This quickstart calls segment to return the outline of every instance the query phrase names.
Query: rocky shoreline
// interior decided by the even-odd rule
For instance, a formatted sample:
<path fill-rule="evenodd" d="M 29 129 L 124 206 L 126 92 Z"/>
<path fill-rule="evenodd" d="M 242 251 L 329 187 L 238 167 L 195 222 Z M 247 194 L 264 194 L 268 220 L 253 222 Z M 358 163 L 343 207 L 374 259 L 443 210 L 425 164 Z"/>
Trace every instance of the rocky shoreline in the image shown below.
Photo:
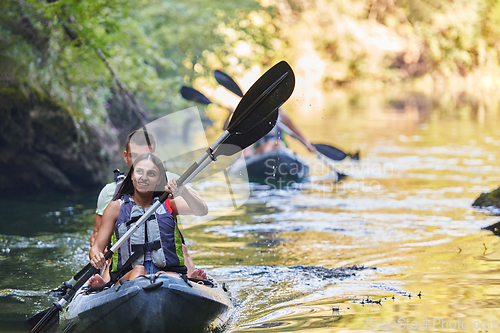
<path fill-rule="evenodd" d="M 111 151 L 105 149 L 101 143 L 102 131 L 96 126 L 73 116 L 68 108 L 43 93 L 32 90 L 21 89 L 12 85 L 0 85 L 0 115 L 2 120 L 0 127 L 0 190 L 6 190 L 15 193 L 25 193 L 35 191 L 53 191 L 72 192 L 99 188 L 108 180 Z"/>

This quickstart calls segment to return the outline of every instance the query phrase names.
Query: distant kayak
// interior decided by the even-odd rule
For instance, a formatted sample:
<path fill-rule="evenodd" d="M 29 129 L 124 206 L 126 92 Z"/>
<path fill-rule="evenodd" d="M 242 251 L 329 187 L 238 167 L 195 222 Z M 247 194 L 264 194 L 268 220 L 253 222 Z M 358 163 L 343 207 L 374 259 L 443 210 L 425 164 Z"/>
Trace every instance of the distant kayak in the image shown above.
<path fill-rule="evenodd" d="M 281 189 L 296 183 L 309 181 L 310 177 L 308 163 L 301 157 L 288 148 L 280 148 L 256 155 L 253 155 L 244 159 L 240 158 L 230 167 L 229 172 L 236 174 L 240 173 L 245 168 L 248 175 L 248 181 L 268 185 L 275 189 Z M 345 175 L 333 170 L 332 169 L 336 183 L 347 175 Z"/>
<path fill-rule="evenodd" d="M 279 149 L 274 149 L 270 151 L 251 156 L 245 159 L 239 159 L 230 167 L 230 172 L 239 173 L 242 169 L 246 168 L 249 181 L 269 185 L 283 187 L 295 182 L 301 182 L 307 180 L 309 175 L 309 167 L 306 161 L 288 148 L 281 148 Z"/>
<path fill-rule="evenodd" d="M 65 314 L 65 319 L 74 325 L 74 332 L 139 332 L 143 333 L 150 332 L 201 332 L 221 326 L 226 323 L 230 316 L 233 308 L 232 302 L 223 289 L 215 282 L 209 285 L 204 285 L 172 275 L 160 274 L 158 275 L 146 275 L 102 291 L 89 293 L 82 289 L 74 298 L 69 305 Z"/>

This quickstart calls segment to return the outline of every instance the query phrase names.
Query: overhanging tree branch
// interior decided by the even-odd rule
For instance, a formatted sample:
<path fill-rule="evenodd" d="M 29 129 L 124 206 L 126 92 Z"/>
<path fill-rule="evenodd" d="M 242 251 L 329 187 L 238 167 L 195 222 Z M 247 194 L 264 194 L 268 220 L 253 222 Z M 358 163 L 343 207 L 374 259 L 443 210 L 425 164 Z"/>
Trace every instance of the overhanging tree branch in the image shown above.
<path fill-rule="evenodd" d="M 119 88 L 126 96 L 130 101 L 134 107 L 132 109 L 136 115 L 143 126 L 146 124 L 147 113 L 138 102 L 128 88 L 124 85 L 115 72 L 100 49 L 96 48 L 95 47 L 95 51 L 99 57 L 105 64 L 108 69 L 112 75 L 114 81 Z"/>

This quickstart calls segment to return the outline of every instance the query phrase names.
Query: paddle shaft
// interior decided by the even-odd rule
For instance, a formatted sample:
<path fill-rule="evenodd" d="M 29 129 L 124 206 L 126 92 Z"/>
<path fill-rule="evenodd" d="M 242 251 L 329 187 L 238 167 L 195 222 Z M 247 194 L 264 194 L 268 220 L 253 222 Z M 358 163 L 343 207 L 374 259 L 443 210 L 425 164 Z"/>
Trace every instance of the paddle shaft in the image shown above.
<path fill-rule="evenodd" d="M 286 78 L 289 73 L 287 72 L 278 78 L 266 89 L 247 107 L 243 111 L 237 110 L 234 112 L 238 114 L 238 117 L 232 119 L 228 129 L 203 153 L 201 157 L 190 166 L 177 181 L 177 185 L 180 186 L 194 177 L 212 161 L 215 161 L 214 152 L 232 133 L 230 132 L 237 132 L 237 128 L 240 127 L 243 121 L 264 99 L 268 97 L 275 88 Z M 135 224 L 134 227 L 130 228 L 111 248 L 107 254 L 116 252 L 131 235 L 142 226 L 143 223 L 163 204 L 170 194 L 166 191 L 155 203 L 148 208 L 148 209 Z"/>
<path fill-rule="evenodd" d="M 238 128 L 244 127 L 243 122 L 261 103 L 264 100 L 271 94 L 290 73 L 286 72 L 281 75 L 270 85 L 255 99 L 246 108 L 242 110 L 238 107 L 243 104 L 244 97 L 240 102 L 235 111 L 236 117 L 233 116 L 227 130 L 205 151 L 200 158 L 191 165 L 177 181 L 177 186 L 182 186 L 187 181 L 194 177 L 212 161 L 215 161 L 214 152 L 232 133 L 238 133 Z M 128 230 L 112 247 L 109 252 L 115 252 L 153 213 L 157 209 L 161 206 L 170 194 L 166 191 L 145 213 L 137 222 L 134 227 Z M 281 101 L 270 114 L 285 102 Z M 249 131 L 259 123 L 246 130 Z M 288 95 L 285 100 L 290 96 Z"/>
<path fill-rule="evenodd" d="M 38 332 L 38 331 L 52 315 L 54 311 L 61 311 L 64 305 L 68 302 L 90 277 L 99 272 L 100 271 L 89 264 L 70 280 L 66 283 L 71 287 L 70 291 L 57 302 L 54 302 L 52 307 L 37 324 L 32 330 L 31 332 Z M 213 152 L 228 138 L 231 133 L 226 130 L 205 152 L 198 160 L 194 162 L 191 166 L 177 181 L 177 185 L 180 186 L 194 177 L 205 167 L 212 161 Z M 110 258 L 145 222 L 166 200 L 171 193 L 165 192 L 159 199 L 159 200 L 152 204 L 135 224 L 134 227 L 130 228 L 111 248 L 105 255 L 106 260 Z M 77 284 L 73 284 L 78 280 Z"/>
<path fill-rule="evenodd" d="M 177 186 L 182 186 L 187 181 L 188 181 L 194 177 L 214 159 L 208 160 L 216 149 L 228 138 L 231 133 L 226 130 L 202 155 L 199 159 L 192 164 L 189 169 L 185 171 L 181 177 L 177 181 Z M 111 248 L 109 251 L 113 253 L 122 246 L 133 233 L 138 230 L 147 219 L 164 203 L 170 194 L 171 193 L 166 192 L 153 204 L 147 210 L 135 224 L 134 227 L 130 228 Z M 209 163 L 204 163 L 207 159 Z"/>
<path fill-rule="evenodd" d="M 275 125 L 283 129 L 285 133 L 286 133 L 292 137 L 297 140 L 301 143 L 308 148 L 307 146 L 300 137 L 287 126 L 281 121 Z"/>
<path fill-rule="evenodd" d="M 227 89 L 240 97 L 243 97 L 243 93 L 240 88 L 236 81 L 227 74 L 219 70 L 214 71 L 214 75 L 218 83 L 225 87 Z M 315 155 L 331 169 L 334 170 L 333 166 L 331 164 L 330 159 L 335 160 L 341 160 L 348 156 L 352 156 L 351 154 L 347 154 L 337 148 L 331 147 L 337 150 L 343 156 L 339 157 L 330 156 L 322 152 L 315 151 Z M 280 122 L 279 125 L 285 132 L 292 137 L 297 140 L 309 149 L 302 139 L 300 139 L 298 135 L 282 122 Z"/>
<path fill-rule="evenodd" d="M 240 102 L 234 113 L 228 128 L 205 152 L 178 180 L 177 184 L 181 186 L 195 176 L 220 154 L 227 155 L 228 151 L 219 152 L 219 147 L 232 135 L 245 135 L 262 123 L 264 119 L 268 119 L 274 113 L 277 118 L 277 109 L 290 97 L 295 83 L 293 71 L 286 62 L 282 61 L 274 66 L 267 72 L 252 86 L 247 94 Z M 63 306 L 72 298 L 80 287 L 98 270 L 88 265 L 67 282 L 73 282 L 80 278 L 79 280 L 62 299 L 54 304 L 34 327 L 32 332 L 37 332 L 53 319 L 54 312 L 61 311 Z M 109 259 L 113 254 L 165 201 L 170 194 L 166 191 L 158 201 L 151 205 L 142 217 L 137 221 L 135 226 L 122 236 L 105 255 L 105 259 Z M 256 136 L 250 133 L 251 141 L 238 146 L 241 150 L 256 141 L 266 133 Z M 237 152 L 230 150 L 231 155 Z"/>
<path fill-rule="evenodd" d="M 207 158 L 210 157 L 214 150 L 224 142 L 230 134 L 227 130 L 223 134 L 197 161 L 181 176 L 177 182 L 178 187 L 188 182 L 193 178 L 213 160 Z M 63 287 L 67 289 L 71 289 L 74 283 L 80 280 L 84 274 L 88 273 L 88 270 L 92 268 L 92 265 L 89 263 L 69 280 L 63 283 Z M 129 234 L 127 232 L 123 237 L 124 241 L 120 243 L 116 248 L 110 250 L 114 253 L 123 243 L 123 242 L 128 239 Z M 155 208 L 155 210 L 165 201 L 168 196 L 168 193 L 163 199 L 163 195 L 160 199 L 160 203 Z M 141 226 L 143 222 L 139 219 Z M 132 231 L 130 235 L 133 233 Z"/>
<path fill-rule="evenodd" d="M 314 152 L 317 158 L 322 162 L 327 165 L 330 170 L 333 171 L 337 172 L 333 165 L 331 164 L 330 159 L 316 150 L 315 152 Z M 280 126 L 286 133 L 294 138 L 300 142 L 305 146 L 307 147 L 307 146 L 292 130 L 281 122 L 276 126 Z"/>

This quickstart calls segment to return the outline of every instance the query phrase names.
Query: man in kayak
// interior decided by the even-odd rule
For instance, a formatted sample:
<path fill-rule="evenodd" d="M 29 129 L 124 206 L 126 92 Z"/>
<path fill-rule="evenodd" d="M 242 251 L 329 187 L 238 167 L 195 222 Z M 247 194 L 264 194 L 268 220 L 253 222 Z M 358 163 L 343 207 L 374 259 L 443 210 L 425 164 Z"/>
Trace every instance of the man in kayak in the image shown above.
<path fill-rule="evenodd" d="M 152 134 L 143 130 L 137 130 L 130 133 L 127 138 L 125 151 L 123 151 L 124 158 L 129 170 L 132 165 L 134 159 L 141 154 L 156 151 L 156 140 Z M 102 188 L 98 197 L 96 212 L 94 222 L 94 229 L 90 241 L 90 246 L 92 246 L 94 242 L 100 227 L 104 211 L 116 193 L 126 174 L 120 173 L 118 169 L 113 172 L 115 172 L 115 178 L 113 182 L 109 183 Z"/>
<path fill-rule="evenodd" d="M 280 107 L 280 111 L 276 125 L 270 132 L 260 139 L 259 139 L 255 145 L 255 154 L 258 154 L 269 151 L 274 149 L 285 148 L 286 146 L 284 139 L 284 133 L 288 134 L 303 143 L 309 151 L 314 153 L 316 149 L 311 143 L 294 124 L 287 114 Z"/>
<path fill-rule="evenodd" d="M 128 243 L 119 248 L 114 254 L 111 275 L 113 282 L 121 277 L 130 280 L 140 275 L 172 272 L 189 275 L 184 259 L 182 247 L 182 237 L 175 218 L 179 215 L 193 215 L 202 216 L 208 214 L 208 209 L 202 198 L 193 190 L 183 185 L 178 188 L 175 179 L 170 180 L 167 185 L 163 163 L 156 154 L 146 153 L 136 158 L 127 176 L 102 216 L 101 227 L 89 254 L 92 266 L 103 270 L 106 263 L 104 256 L 104 251 L 112 236 L 115 240 L 119 240 L 157 199 L 166 190 L 171 193 L 171 197 L 165 201 L 137 231 L 128 239 Z M 91 286 L 99 285 L 106 281 L 96 275 L 90 282 Z"/>
<path fill-rule="evenodd" d="M 248 157 L 276 149 L 285 148 L 286 146 L 284 138 L 285 133 L 293 137 L 305 145 L 308 150 L 313 153 L 317 150 L 311 143 L 294 124 L 291 119 L 281 107 L 279 110 L 279 115 L 275 127 L 268 133 L 256 142 L 254 146 L 251 146 L 245 149 L 243 154 L 245 158 Z M 230 113 L 222 129 L 227 130 L 227 125 L 232 114 L 230 109 Z"/>
<path fill-rule="evenodd" d="M 136 157 L 145 153 L 156 152 L 156 140 L 153 134 L 141 129 L 132 132 L 127 136 L 125 151 L 123 151 L 124 160 L 127 164 L 128 168 L 130 169 Z M 90 241 L 90 246 L 92 247 L 101 225 L 103 213 L 115 195 L 124 179 L 125 179 L 125 175 L 115 171 L 115 181 L 104 186 L 98 197 L 96 212 L 94 222 L 94 229 Z M 188 276 L 202 279 L 206 279 L 206 273 L 201 269 L 196 269 L 189 254 L 188 248 L 182 243 L 182 247 L 187 269 L 188 267 Z M 166 174 L 167 179 L 179 178 L 179 176 L 167 171 Z"/>

